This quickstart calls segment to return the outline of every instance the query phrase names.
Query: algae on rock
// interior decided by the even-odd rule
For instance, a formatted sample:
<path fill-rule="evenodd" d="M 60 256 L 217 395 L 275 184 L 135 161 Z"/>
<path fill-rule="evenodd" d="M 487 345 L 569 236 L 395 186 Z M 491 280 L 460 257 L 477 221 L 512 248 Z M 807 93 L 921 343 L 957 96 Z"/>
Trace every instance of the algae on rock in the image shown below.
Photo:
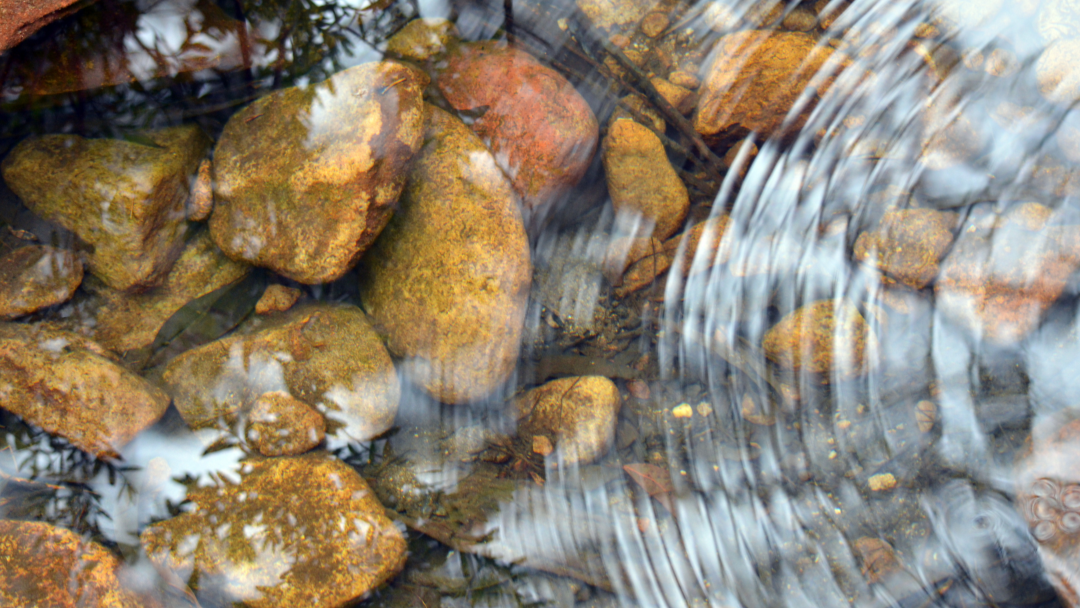
<path fill-rule="evenodd" d="M 386 334 L 389 351 L 404 359 L 402 365 L 407 377 L 444 403 L 461 403 L 483 399 L 509 378 L 517 360 L 532 271 L 528 241 L 512 187 L 481 140 L 462 121 L 433 106 L 427 106 L 425 144 L 414 164 L 398 212 L 364 261 L 363 302 L 379 329 Z"/>

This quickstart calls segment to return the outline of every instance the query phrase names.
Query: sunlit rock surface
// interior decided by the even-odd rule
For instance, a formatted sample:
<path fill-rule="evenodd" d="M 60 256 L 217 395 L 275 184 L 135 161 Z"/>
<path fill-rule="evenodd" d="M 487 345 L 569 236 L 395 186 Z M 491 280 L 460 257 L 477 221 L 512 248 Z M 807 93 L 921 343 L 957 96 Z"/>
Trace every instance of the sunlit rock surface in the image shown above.
<path fill-rule="evenodd" d="M 428 106 L 424 146 L 414 163 L 397 214 L 364 261 L 365 276 L 361 286 L 363 304 L 387 339 L 388 349 L 400 358 L 407 377 L 443 403 L 462 403 L 485 398 L 508 378 L 517 361 L 532 272 L 528 242 L 512 188 L 479 138 L 458 119 L 433 106 Z"/>
<path fill-rule="evenodd" d="M 866 371 L 873 365 L 877 347 L 877 340 L 873 331 L 857 308 L 849 301 L 829 299 L 810 303 L 788 314 L 766 332 L 763 343 L 764 354 L 783 369 L 822 375 L 822 382 L 828 382 L 831 376 L 840 380 L 854 378 Z"/>
<path fill-rule="evenodd" d="M 119 292 L 103 286 L 91 286 L 90 290 L 101 298 L 101 304 L 94 315 L 96 321 L 92 329 L 93 338 L 103 345 L 118 352 L 145 347 L 152 343 L 161 328 L 171 316 L 192 300 L 240 280 L 251 271 L 250 265 L 226 257 L 213 243 L 208 232 L 204 230 L 187 243 L 180 257 L 161 284 L 145 292 L 134 294 Z"/>
<path fill-rule="evenodd" d="M 885 273 L 916 289 L 924 288 L 937 276 L 940 261 L 953 239 L 951 229 L 955 221 L 944 213 L 928 209 L 913 209 L 887 212 L 874 230 L 861 233 L 854 244 L 854 258 L 859 261 L 869 261 Z"/>
<path fill-rule="evenodd" d="M 779 131 L 788 114 L 808 89 L 815 89 L 815 99 L 826 93 L 838 73 L 850 63 L 844 55 L 818 43 L 814 37 L 803 33 L 773 33 L 766 31 L 747 31 L 727 35 L 718 40 L 703 71 L 705 75 L 694 120 L 694 128 L 708 141 L 730 134 L 738 135 L 749 131 L 768 136 Z M 792 133 L 803 127 L 813 104 L 800 108 L 800 116 L 782 128 L 784 133 Z"/>
<path fill-rule="evenodd" d="M 187 125 L 145 133 L 141 143 L 107 139 L 87 139 L 73 135 L 49 135 L 25 140 L 15 147 L 0 166 L 6 183 L 34 213 L 75 233 L 94 249 L 88 257 L 89 271 L 115 290 L 141 290 L 159 284 L 181 252 L 186 224 L 185 204 L 189 194 L 189 183 L 209 145 L 209 139 L 197 126 Z"/>
<path fill-rule="evenodd" d="M 0 604 L 15 608 L 41 606 L 76 606 L 88 608 L 150 608 L 161 605 L 152 599 L 139 596 L 123 587 L 119 574 L 122 566 L 121 560 L 102 546 L 66 529 L 39 522 L 0 520 L 0 590 Z"/>
<path fill-rule="evenodd" d="M 598 141 L 598 123 L 589 106 L 573 86 L 559 73 L 543 65 L 527 53 L 502 42 L 485 41 L 462 44 L 451 50 L 445 67 L 441 67 L 436 83 L 448 102 L 458 111 L 475 112 L 486 107 L 470 126 L 491 150 L 498 164 L 509 177 L 527 209 L 541 207 L 558 199 L 580 180 L 590 163 Z"/>
<path fill-rule="evenodd" d="M 148 527 L 141 536 L 142 546 L 156 567 L 171 576 L 196 583 L 196 595 L 204 605 L 229 605 L 236 601 L 252 607 L 287 606 L 339 607 L 349 605 L 390 579 L 404 566 L 406 543 L 400 531 L 386 516 L 374 493 L 355 470 L 324 452 L 316 452 L 302 456 L 249 460 L 241 464 L 239 483 L 226 483 L 189 489 L 188 498 L 193 501 L 196 510 Z"/>
<path fill-rule="evenodd" d="M 600 376 L 565 377 L 551 381 L 516 398 L 513 403 L 513 416 L 519 420 L 518 434 L 526 438 L 545 437 L 554 444 L 555 452 L 550 458 L 557 466 L 570 467 L 591 463 L 606 453 L 614 442 L 616 420 L 621 404 L 619 391 L 610 379 Z"/>
<path fill-rule="evenodd" d="M 971 224 L 965 227 L 942 266 L 935 288 L 936 303 L 939 311 L 977 336 L 996 344 L 1011 344 L 1025 337 L 1038 325 L 1046 311 L 1063 293 L 1070 277 L 1080 265 L 1080 227 L 1049 225 L 1022 214 L 1009 214 L 990 226 Z"/>
<path fill-rule="evenodd" d="M 10 320 L 46 307 L 67 301 L 75 292 L 83 278 L 83 265 L 74 252 L 45 245 L 30 245 L 12 251 L 0 258 L 0 320 Z"/>
<path fill-rule="evenodd" d="M 654 224 L 652 236 L 662 240 L 674 234 L 684 221 L 690 205 L 686 188 L 669 162 L 662 144 L 658 137 L 647 128 L 631 120 L 621 119 L 610 124 L 603 146 L 603 160 L 609 191 L 615 212 L 640 214 L 645 220 Z"/>
<path fill-rule="evenodd" d="M 170 403 L 165 392 L 107 357 L 102 347 L 73 333 L 44 329 L 22 324 L 0 324 L 0 392 L 3 408 L 67 440 L 77 447 L 99 458 L 116 457 L 120 449 L 139 432 L 159 419 Z"/>
<path fill-rule="evenodd" d="M 226 429 L 247 414 L 256 401 L 267 392 L 282 391 L 316 409 L 326 420 L 327 434 L 342 442 L 367 440 L 389 429 L 397 412 L 400 388 L 394 366 L 381 341 L 360 309 L 350 305 L 319 302 L 267 317 L 257 317 L 238 333 L 186 352 L 169 363 L 163 378 L 182 417 L 193 429 L 210 428 Z"/>
<path fill-rule="evenodd" d="M 311 284 L 333 281 L 352 268 L 389 220 L 405 181 L 407 164 L 421 144 L 423 115 L 421 95 L 428 79 L 425 74 L 400 62 L 366 63 L 338 73 L 323 83 L 280 90 L 262 97 L 231 117 L 217 143 L 213 166 L 215 207 L 209 223 L 214 241 L 228 256 L 270 269 L 296 281 Z"/>

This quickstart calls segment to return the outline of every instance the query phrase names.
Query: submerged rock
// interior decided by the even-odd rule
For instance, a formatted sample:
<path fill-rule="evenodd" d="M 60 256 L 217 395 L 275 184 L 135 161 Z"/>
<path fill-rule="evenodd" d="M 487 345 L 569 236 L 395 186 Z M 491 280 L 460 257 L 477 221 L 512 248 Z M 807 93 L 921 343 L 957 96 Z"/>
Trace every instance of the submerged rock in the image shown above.
<path fill-rule="evenodd" d="M 217 289 L 241 280 L 251 271 L 251 265 L 228 258 L 214 245 L 208 231 L 204 230 L 191 240 L 161 285 L 139 294 L 130 294 L 101 287 L 90 287 L 102 300 L 95 314 L 96 323 L 93 328 L 93 338 L 103 345 L 118 352 L 141 348 L 152 344 L 161 327 L 186 304 Z"/>
<path fill-rule="evenodd" d="M 993 230 L 972 228 L 962 232 L 945 262 L 935 286 L 935 300 L 938 310 L 952 320 L 959 323 L 977 336 L 997 344 L 1009 344 L 1020 340 L 1037 327 L 1047 309 L 1061 296 L 1071 276 L 1080 266 L 1080 226 L 1042 226 L 1019 214 L 1008 215 Z"/>
<path fill-rule="evenodd" d="M 689 196 L 686 188 L 669 162 L 662 143 L 656 135 L 646 127 L 626 118 L 612 122 L 604 141 L 603 162 L 609 191 L 615 211 L 636 213 L 655 225 L 651 235 L 662 240 L 674 234 L 684 221 L 689 209 Z"/>
<path fill-rule="evenodd" d="M 122 566 L 121 560 L 102 546 L 71 531 L 42 522 L 0 520 L 0 600 L 1 604 L 11 607 L 52 606 L 76 606 L 88 608 L 137 608 L 159 605 L 124 588 L 118 575 Z"/>
<path fill-rule="evenodd" d="M 101 346 L 75 334 L 20 324 L 0 324 L 0 395 L 4 395 L 3 408 L 50 432 L 65 438 L 73 445 L 99 458 L 117 457 L 120 449 L 138 433 L 158 420 L 170 403 L 165 392 L 113 361 Z"/>
<path fill-rule="evenodd" d="M 1069 607 L 1080 606 L 1080 519 L 1080 422 L 1074 410 L 1068 410 L 1044 419 L 1033 427 L 1031 436 L 1018 456 L 1015 469 L 1016 507 L 1030 528 L 1032 536 L 1038 544 L 1038 552 L 1048 579 Z"/>
<path fill-rule="evenodd" d="M 912 209 L 908 210 L 891 211 L 885 214 L 877 228 L 860 234 L 854 246 L 854 258 L 858 261 L 869 261 L 877 266 L 883 272 L 916 289 L 926 287 L 938 274 L 940 260 L 954 239 L 951 230 L 953 219 L 939 211 L 928 209 Z"/>
<path fill-rule="evenodd" d="M 595 27 L 606 31 L 610 34 L 631 32 L 653 7 L 658 4 L 658 0 L 576 0 L 577 6 Z"/>
<path fill-rule="evenodd" d="M 42 245 L 31 245 L 14 250 L 0 258 L 0 320 L 10 320 L 49 306 L 64 302 L 71 298 L 83 279 L 83 265 L 73 251 Z"/>
<path fill-rule="evenodd" d="M 425 62 L 445 52 L 450 42 L 456 38 L 457 32 L 453 22 L 442 18 L 418 18 L 412 20 L 387 41 L 386 54 L 418 62 Z"/>
<path fill-rule="evenodd" d="M 697 110 L 694 117 L 694 128 L 708 141 L 717 140 L 728 134 L 738 135 L 752 130 L 765 137 L 779 131 L 788 114 L 808 89 L 815 89 L 815 100 L 825 94 L 839 72 L 851 63 L 844 55 L 818 43 L 810 34 L 760 31 L 755 30 L 730 34 L 719 39 L 714 47 L 711 60 L 706 69 Z M 800 117 L 784 127 L 784 133 L 793 133 L 802 129 L 813 106 L 811 102 L 800 109 Z"/>
<path fill-rule="evenodd" d="M 873 331 L 855 306 L 849 302 L 828 299 L 810 303 L 788 314 L 765 333 L 763 347 L 766 357 L 786 370 L 819 374 L 824 384 L 833 379 L 844 380 L 859 376 L 872 366 L 877 349 L 877 340 Z"/>
<path fill-rule="evenodd" d="M 197 126 L 189 125 L 145 133 L 149 145 L 120 140 L 88 139 L 73 135 L 50 135 L 25 140 L 16 146 L 0 166 L 6 183 L 34 213 L 75 233 L 94 249 L 87 259 L 89 271 L 115 290 L 142 290 L 160 283 L 182 250 L 187 226 L 185 207 L 192 177 L 211 142 Z"/>
<path fill-rule="evenodd" d="M 326 419 L 327 433 L 341 442 L 368 440 L 389 429 L 397 412 L 400 388 L 394 365 L 381 341 L 360 309 L 350 305 L 318 302 L 295 308 L 283 314 L 257 318 L 239 333 L 188 351 L 168 363 L 163 376 L 180 414 L 193 429 L 218 428 L 227 433 L 230 426 L 246 416 L 258 399 L 267 393 L 281 391 L 314 408 Z"/>
<path fill-rule="evenodd" d="M 403 359 L 402 366 L 409 378 L 443 403 L 462 403 L 482 399 L 507 380 L 516 365 L 532 273 L 528 241 L 512 188 L 479 138 L 458 119 L 433 106 L 428 106 L 423 148 L 416 159 L 397 214 L 364 261 L 365 276 L 361 288 L 364 305 L 387 340 L 389 350 Z"/>
<path fill-rule="evenodd" d="M 564 468 L 591 463 L 603 456 L 610 448 L 614 440 L 617 416 L 621 405 L 619 391 L 610 379 L 600 376 L 582 376 L 556 379 L 529 391 L 513 400 L 512 414 L 518 421 L 518 434 L 526 439 L 544 437 L 555 442 L 555 462 Z"/>
<path fill-rule="evenodd" d="M 391 578 L 404 566 L 406 543 L 399 529 L 387 518 L 373 491 L 354 469 L 322 451 L 301 456 L 251 460 L 243 462 L 239 482 L 190 489 L 188 496 L 196 509 L 148 527 L 141 536 L 142 545 L 153 564 L 169 578 L 197 582 L 197 596 L 204 605 L 287 606 L 348 606 Z"/>
<path fill-rule="evenodd" d="M 421 94 L 429 78 L 417 69 L 395 62 L 374 62 L 347 69 L 318 84 L 280 90 L 257 100 L 228 121 L 215 150 L 213 167 L 215 208 L 209 222 L 214 241 L 228 256 L 273 270 L 300 283 L 313 284 L 334 281 L 350 270 L 388 222 L 405 180 L 406 166 L 419 147 L 423 116 Z"/>
<path fill-rule="evenodd" d="M 440 90 L 455 110 L 466 112 L 484 111 L 470 126 L 492 151 L 498 164 L 511 179 L 526 208 L 535 209 L 558 199 L 581 179 L 590 163 L 598 141 L 598 123 L 589 106 L 572 85 L 557 72 L 543 65 L 527 53 L 501 42 L 486 41 L 461 44 L 452 50 L 436 81 Z"/>
<path fill-rule="evenodd" d="M 269 457 L 300 454 L 312 449 L 320 443 L 325 436 L 325 422 L 321 415 L 307 404 L 283 391 L 274 391 L 262 394 L 255 402 L 249 414 L 245 437 L 261 455 Z"/>
<path fill-rule="evenodd" d="M 256 314 L 263 315 L 285 311 L 291 308 L 300 298 L 304 294 L 301 290 L 283 285 L 279 284 L 274 284 L 268 286 L 256 304 L 255 309 Z"/>

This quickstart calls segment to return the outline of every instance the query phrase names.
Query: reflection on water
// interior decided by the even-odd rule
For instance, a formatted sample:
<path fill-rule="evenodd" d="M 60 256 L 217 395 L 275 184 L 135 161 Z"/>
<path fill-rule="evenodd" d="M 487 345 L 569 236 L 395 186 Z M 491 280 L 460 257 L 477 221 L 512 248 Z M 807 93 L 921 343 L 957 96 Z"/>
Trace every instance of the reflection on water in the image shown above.
<path fill-rule="evenodd" d="M 60 604 L 75 595 L 94 605 L 665 606 L 1077 606 L 1078 596 L 1076 438 L 1078 214 L 1080 7 L 1068 0 L 965 2 L 951 0 L 366 2 L 98 1 L 46 26 L 1 56 L 0 417 L 0 507 L 11 556 L 31 545 L 37 553 L 0 563 L 0 597 L 13 605 Z"/>

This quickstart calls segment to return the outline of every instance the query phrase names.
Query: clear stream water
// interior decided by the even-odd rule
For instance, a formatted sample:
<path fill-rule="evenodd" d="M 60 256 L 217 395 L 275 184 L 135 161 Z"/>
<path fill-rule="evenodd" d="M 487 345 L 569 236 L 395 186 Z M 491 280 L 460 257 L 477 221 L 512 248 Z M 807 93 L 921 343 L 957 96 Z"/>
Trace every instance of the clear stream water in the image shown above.
<path fill-rule="evenodd" d="M 1054 210 L 1053 223 L 1068 226 L 1080 220 L 1067 147 L 1080 122 L 1068 103 L 1048 102 L 1039 91 L 1037 60 L 1053 39 L 1080 37 L 1080 9 L 1067 2 L 952 1 L 860 0 L 780 5 L 840 15 L 813 35 L 836 41 L 871 77 L 842 76 L 810 113 L 805 127 L 784 138 L 757 138 L 758 154 L 691 199 L 696 220 L 729 212 L 726 265 L 713 265 L 708 252 L 676 263 L 699 270 L 684 281 L 664 281 L 637 295 L 616 299 L 595 268 L 617 219 L 607 205 L 600 162 L 532 236 L 537 277 L 520 368 L 508 390 L 600 362 L 615 370 L 624 395 L 635 375 L 649 382 L 651 396 L 624 406 L 614 452 L 599 465 L 566 471 L 541 465 L 542 486 L 519 474 L 514 492 L 488 521 L 481 555 L 463 554 L 410 530 L 410 560 L 404 573 L 358 606 L 601 606 L 1059 606 L 1031 531 L 1016 506 L 1014 459 L 1035 424 L 1075 405 L 1080 366 L 1075 275 L 1037 329 L 1012 345 L 991 344 L 937 305 L 932 287 L 897 298 L 878 273 L 852 261 L 853 242 L 891 206 L 955 212 L 959 231 L 983 229 L 1012 204 L 1036 201 Z M 387 37 L 415 16 L 451 18 L 465 40 L 511 36 L 570 77 L 604 125 L 616 106 L 608 80 L 583 58 L 599 49 L 572 2 L 219 2 L 103 0 L 46 28 L 0 58 L 0 156 L 28 134 L 62 132 L 122 138 L 141 128 L 196 122 L 215 137 L 232 112 L 271 89 L 318 81 L 346 67 L 381 58 Z M 137 533 L 181 503 L 186 481 L 233 469 L 242 454 L 236 447 L 212 452 L 173 413 L 126 448 L 120 469 L 98 466 L 10 417 L 0 467 L 9 476 L 79 482 L 42 501 L 38 511 L 0 514 L 45 519 L 91 534 L 142 568 Z M 852 381 L 781 375 L 760 352 L 765 331 L 803 303 L 842 296 L 870 315 L 878 344 L 878 364 Z M 396 432 L 350 454 L 367 475 L 387 474 L 379 460 L 392 452 L 435 492 L 450 494 L 469 468 L 439 459 L 430 437 L 472 424 L 505 429 L 498 402 L 448 409 L 405 386 Z M 705 48 L 717 39 L 717 5 L 748 19 L 766 3 L 671 3 L 672 29 Z M 64 68 L 63 53 L 77 48 L 129 67 L 116 81 L 74 85 L 29 75 Z M 673 484 L 666 503 L 650 497 L 620 467 L 646 461 L 669 470 Z M 355 276 L 306 290 L 307 298 L 356 301 Z M 225 18 L 244 19 L 264 42 L 247 48 L 224 28 L 203 27 Z M 3 219 L 17 229 L 40 227 L 7 191 Z M 670 125 L 667 133 L 685 149 L 668 151 L 674 165 L 694 173 L 693 146 Z M 750 424 L 742 412 L 749 400 L 775 416 L 774 424 Z M 996 257 L 1021 244 L 1005 236 L 992 241 Z M 683 403 L 696 409 L 688 419 L 671 414 Z M 606 358 L 596 341 L 618 338 Z M 868 489 L 887 474 L 896 486 Z M 650 363 L 642 373 L 630 370 L 644 355 Z M 160 462 L 168 462 L 169 481 L 160 481 Z M 782 395 L 798 390 L 797 407 Z"/>

